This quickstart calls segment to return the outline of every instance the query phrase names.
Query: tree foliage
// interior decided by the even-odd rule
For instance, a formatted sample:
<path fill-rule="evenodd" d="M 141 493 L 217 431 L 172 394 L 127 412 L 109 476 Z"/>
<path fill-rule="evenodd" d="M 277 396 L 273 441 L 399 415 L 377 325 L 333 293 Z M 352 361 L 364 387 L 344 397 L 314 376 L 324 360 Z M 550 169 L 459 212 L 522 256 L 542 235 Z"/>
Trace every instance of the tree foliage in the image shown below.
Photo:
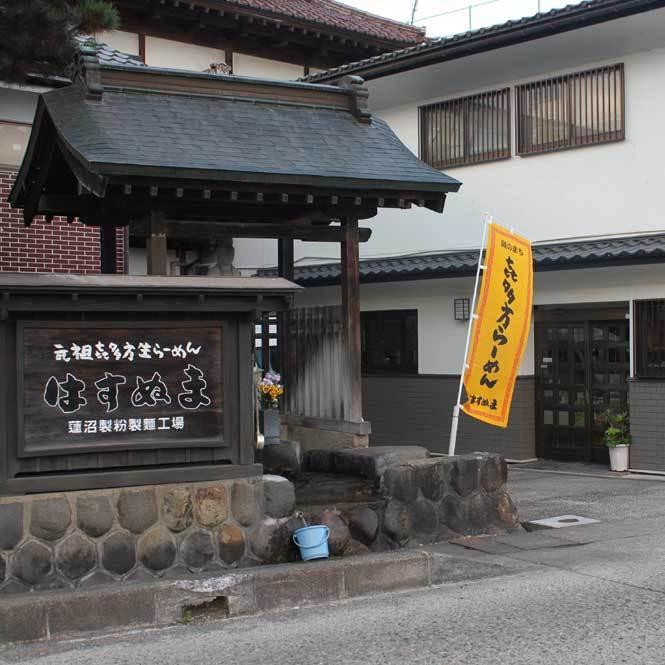
<path fill-rule="evenodd" d="M 94 34 L 102 31 L 116 29 L 120 26 L 118 12 L 108 0 L 0 0 L 0 80 L 23 82 L 28 74 L 52 75 L 65 73 L 74 56 L 75 49 L 74 34 Z"/>

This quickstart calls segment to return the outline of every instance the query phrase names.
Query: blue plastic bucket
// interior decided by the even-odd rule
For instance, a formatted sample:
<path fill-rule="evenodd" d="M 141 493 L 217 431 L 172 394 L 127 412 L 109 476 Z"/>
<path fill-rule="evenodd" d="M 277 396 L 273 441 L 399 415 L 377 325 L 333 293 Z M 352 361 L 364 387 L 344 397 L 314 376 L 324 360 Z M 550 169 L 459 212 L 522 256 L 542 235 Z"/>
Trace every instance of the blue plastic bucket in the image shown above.
<path fill-rule="evenodd" d="M 299 547 L 302 560 L 307 561 L 312 559 L 327 558 L 329 557 L 328 541 L 329 531 L 328 527 L 323 525 L 314 525 L 295 530 L 293 537 L 294 543 Z"/>

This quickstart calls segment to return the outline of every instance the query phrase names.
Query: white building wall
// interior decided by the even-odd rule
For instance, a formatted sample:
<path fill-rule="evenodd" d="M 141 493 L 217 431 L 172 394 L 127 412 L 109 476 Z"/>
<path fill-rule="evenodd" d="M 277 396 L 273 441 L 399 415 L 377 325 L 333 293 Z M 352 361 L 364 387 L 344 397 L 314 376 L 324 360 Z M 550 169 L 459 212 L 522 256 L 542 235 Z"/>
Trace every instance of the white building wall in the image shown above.
<path fill-rule="evenodd" d="M 294 80 L 304 76 L 304 67 L 300 65 L 252 56 L 234 51 L 233 60 L 233 71 L 235 75 L 244 76 L 266 78 L 281 80 Z"/>
<path fill-rule="evenodd" d="M 209 48 L 187 43 L 147 36 L 145 42 L 146 62 L 149 66 L 177 69 L 199 72 L 203 72 L 210 67 L 211 63 L 225 62 L 225 54 L 223 50 Z"/>
<path fill-rule="evenodd" d="M 138 34 L 120 30 L 108 31 L 100 33 L 97 37 L 98 42 L 103 43 L 124 53 L 137 56 L 139 55 L 139 39 Z"/>
<path fill-rule="evenodd" d="M 541 79 L 563 73 L 582 71 L 598 66 L 623 62 L 625 67 L 626 141 L 524 157 L 514 156 L 508 160 L 445 170 L 464 183 L 460 191 L 449 195 L 443 215 L 417 208 L 408 211 L 383 210 L 373 219 L 361 223 L 374 229 L 370 241 L 361 246 L 361 257 L 367 258 L 475 247 L 480 243 L 484 212 L 491 212 L 499 222 L 513 227 L 534 241 L 564 238 L 659 231 L 665 229 L 665 215 L 661 201 L 660 187 L 665 149 L 665 132 L 661 131 L 665 89 L 665 8 L 556 36 L 368 81 L 372 111 L 385 120 L 413 152 L 418 154 L 418 107 L 426 104 Z M 309 243 L 296 248 L 296 260 L 309 255 L 324 261 L 337 259 L 335 246 Z M 253 261 L 240 247 L 237 255 L 249 265 Z M 516 141 L 513 122 L 513 152 Z"/>
<path fill-rule="evenodd" d="M 433 279 L 361 285 L 361 310 L 366 311 L 400 309 L 418 309 L 418 350 L 420 374 L 460 374 L 467 324 L 454 320 L 453 303 L 455 298 L 471 298 L 474 279 L 467 278 Z M 665 264 L 546 272 L 537 272 L 534 281 L 534 305 L 550 305 L 593 304 L 665 297 Z M 340 304 L 340 286 L 308 288 L 298 296 L 297 306 Z M 519 372 L 523 376 L 534 375 L 534 351 L 532 330 Z"/>

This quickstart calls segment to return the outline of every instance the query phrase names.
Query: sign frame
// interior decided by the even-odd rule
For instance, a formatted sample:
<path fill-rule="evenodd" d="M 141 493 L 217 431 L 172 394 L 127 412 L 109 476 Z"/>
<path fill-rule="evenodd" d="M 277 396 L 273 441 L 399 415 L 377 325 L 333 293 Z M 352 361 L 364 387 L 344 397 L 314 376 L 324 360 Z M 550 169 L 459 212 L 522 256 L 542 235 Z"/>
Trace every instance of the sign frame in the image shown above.
<path fill-rule="evenodd" d="M 16 386 L 16 454 L 19 459 L 37 458 L 78 454 L 180 448 L 226 448 L 230 446 L 229 427 L 226 397 L 229 374 L 227 357 L 228 346 L 224 341 L 228 335 L 228 321 L 222 319 L 184 320 L 161 318 L 157 320 L 103 320 L 41 319 L 21 319 L 16 321 L 16 352 L 15 356 Z M 221 386 L 222 431 L 219 436 L 135 441 L 130 442 L 126 439 L 110 435 L 107 442 L 63 446 L 60 442 L 53 445 L 32 449 L 27 449 L 24 424 L 25 420 L 25 378 L 24 374 L 25 344 L 25 329 L 82 329 L 139 330 L 154 329 L 158 330 L 177 329 L 200 329 L 207 327 L 220 329 L 221 343 L 219 354 Z"/>

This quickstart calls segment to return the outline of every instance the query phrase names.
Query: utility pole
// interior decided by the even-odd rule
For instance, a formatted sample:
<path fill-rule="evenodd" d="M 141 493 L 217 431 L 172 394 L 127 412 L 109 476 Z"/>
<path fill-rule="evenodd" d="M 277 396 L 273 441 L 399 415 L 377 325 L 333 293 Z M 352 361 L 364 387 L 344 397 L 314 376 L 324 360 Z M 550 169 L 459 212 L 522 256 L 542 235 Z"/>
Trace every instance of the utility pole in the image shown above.
<path fill-rule="evenodd" d="M 411 15 L 411 19 L 410 23 L 413 25 L 415 18 L 415 13 L 417 8 L 418 2 L 418 0 L 413 0 L 412 10 Z"/>

